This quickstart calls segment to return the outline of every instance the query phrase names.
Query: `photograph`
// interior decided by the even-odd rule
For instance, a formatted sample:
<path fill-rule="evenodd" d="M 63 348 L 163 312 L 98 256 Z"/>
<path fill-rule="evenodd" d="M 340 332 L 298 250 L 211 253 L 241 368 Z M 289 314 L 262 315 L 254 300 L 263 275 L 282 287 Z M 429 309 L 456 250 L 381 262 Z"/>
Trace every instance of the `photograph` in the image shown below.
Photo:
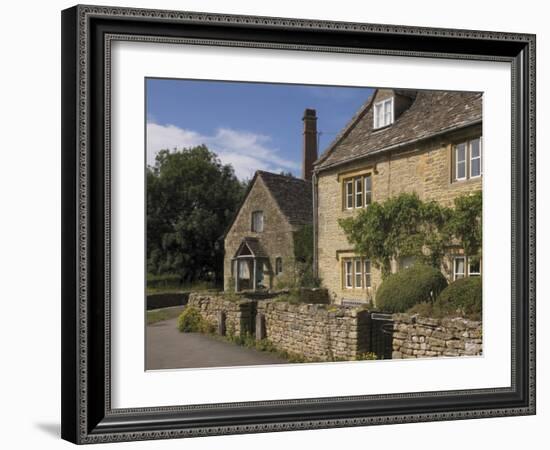
<path fill-rule="evenodd" d="M 144 271 L 146 278 L 144 317 L 146 370 L 180 369 L 308 363 L 473 357 L 483 356 L 482 306 L 483 92 L 316 85 L 147 77 L 145 81 L 145 129 L 144 157 L 146 233 Z"/>

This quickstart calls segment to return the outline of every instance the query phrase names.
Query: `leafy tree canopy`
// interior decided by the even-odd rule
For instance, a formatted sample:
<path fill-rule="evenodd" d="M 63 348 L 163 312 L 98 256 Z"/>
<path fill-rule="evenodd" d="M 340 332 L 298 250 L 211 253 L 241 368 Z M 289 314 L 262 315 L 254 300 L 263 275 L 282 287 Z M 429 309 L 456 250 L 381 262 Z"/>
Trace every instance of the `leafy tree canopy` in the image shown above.
<path fill-rule="evenodd" d="M 162 150 L 157 154 L 154 167 L 147 167 L 147 255 L 148 272 L 156 274 L 169 273 L 179 273 L 184 281 L 221 279 L 223 272 L 223 234 L 235 214 L 244 192 L 244 185 L 236 178 L 232 165 L 223 165 L 217 156 L 204 145 L 177 151 Z"/>

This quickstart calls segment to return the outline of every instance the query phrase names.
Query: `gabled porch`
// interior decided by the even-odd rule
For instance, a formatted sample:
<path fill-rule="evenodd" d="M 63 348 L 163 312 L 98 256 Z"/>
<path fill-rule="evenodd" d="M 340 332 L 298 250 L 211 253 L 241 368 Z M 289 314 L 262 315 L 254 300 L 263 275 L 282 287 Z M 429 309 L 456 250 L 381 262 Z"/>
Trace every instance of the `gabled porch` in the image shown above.
<path fill-rule="evenodd" d="M 235 281 L 235 292 L 239 292 L 247 290 L 257 291 L 271 288 L 271 272 L 269 258 L 259 243 L 258 239 L 250 237 L 245 237 L 239 246 L 237 251 L 232 259 L 232 275 Z"/>

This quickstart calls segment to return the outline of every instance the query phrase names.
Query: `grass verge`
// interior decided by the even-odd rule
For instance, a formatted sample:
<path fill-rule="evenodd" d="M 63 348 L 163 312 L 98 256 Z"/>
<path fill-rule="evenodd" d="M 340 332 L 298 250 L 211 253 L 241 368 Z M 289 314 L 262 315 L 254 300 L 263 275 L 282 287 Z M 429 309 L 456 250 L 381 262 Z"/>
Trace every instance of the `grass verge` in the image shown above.
<path fill-rule="evenodd" d="M 172 319 L 178 317 L 182 312 L 185 306 L 178 306 L 174 307 L 170 307 L 151 310 L 147 311 L 147 325 L 151 325 L 158 322 L 167 320 Z"/>

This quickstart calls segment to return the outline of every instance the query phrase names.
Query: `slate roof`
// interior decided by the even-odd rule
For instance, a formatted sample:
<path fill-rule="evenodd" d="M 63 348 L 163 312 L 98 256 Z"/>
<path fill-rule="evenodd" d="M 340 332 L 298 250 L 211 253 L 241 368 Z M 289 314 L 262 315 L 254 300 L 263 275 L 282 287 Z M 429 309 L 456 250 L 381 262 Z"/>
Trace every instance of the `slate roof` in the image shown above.
<path fill-rule="evenodd" d="M 319 159 L 315 163 L 315 169 L 320 170 L 383 151 L 388 151 L 413 142 L 431 137 L 456 129 L 482 122 L 482 93 L 473 92 L 428 91 L 398 90 L 394 92 L 414 98 L 411 106 L 400 115 L 392 125 L 378 130 L 373 130 L 373 111 L 372 104 L 377 92 L 376 90 Z"/>
<path fill-rule="evenodd" d="M 312 193 L 312 187 L 311 182 L 298 178 L 276 174 L 264 171 L 257 171 L 255 175 L 260 177 L 274 198 L 283 214 L 286 216 L 291 225 L 302 225 L 311 224 L 313 220 Z"/>

